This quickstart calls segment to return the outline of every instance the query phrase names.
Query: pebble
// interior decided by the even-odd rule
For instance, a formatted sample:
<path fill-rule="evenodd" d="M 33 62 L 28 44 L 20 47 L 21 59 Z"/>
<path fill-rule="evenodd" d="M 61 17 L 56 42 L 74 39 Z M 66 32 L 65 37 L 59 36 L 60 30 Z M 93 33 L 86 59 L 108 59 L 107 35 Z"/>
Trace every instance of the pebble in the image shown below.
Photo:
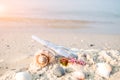
<path fill-rule="evenodd" d="M 10 45 L 5 45 L 8 47 L 10 47 Z"/>
<path fill-rule="evenodd" d="M 56 67 L 53 71 L 53 73 L 55 76 L 60 77 L 64 75 L 65 74 L 65 70 L 61 67 L 60 66 L 56 66 Z"/>
<path fill-rule="evenodd" d="M 65 72 L 70 73 L 74 71 L 74 69 L 72 68 L 67 68 L 66 67 Z"/>
<path fill-rule="evenodd" d="M 90 44 L 90 47 L 96 46 L 94 44 Z"/>

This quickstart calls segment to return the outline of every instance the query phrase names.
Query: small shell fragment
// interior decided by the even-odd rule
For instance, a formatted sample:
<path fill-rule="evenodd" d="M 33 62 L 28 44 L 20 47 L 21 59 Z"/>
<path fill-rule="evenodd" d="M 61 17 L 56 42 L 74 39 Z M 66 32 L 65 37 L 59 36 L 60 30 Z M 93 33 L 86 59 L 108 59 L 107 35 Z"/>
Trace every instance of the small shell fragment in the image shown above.
<path fill-rule="evenodd" d="M 105 59 L 107 63 L 113 60 L 112 57 L 108 55 L 106 51 L 102 51 L 98 53 L 100 54 L 99 55 Z"/>

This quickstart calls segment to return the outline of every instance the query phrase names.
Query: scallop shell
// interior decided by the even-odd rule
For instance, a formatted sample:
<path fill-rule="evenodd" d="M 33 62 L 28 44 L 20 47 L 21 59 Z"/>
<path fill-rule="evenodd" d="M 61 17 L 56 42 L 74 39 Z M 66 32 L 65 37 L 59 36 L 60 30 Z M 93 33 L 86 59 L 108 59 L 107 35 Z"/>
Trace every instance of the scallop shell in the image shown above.
<path fill-rule="evenodd" d="M 73 75 L 74 80 L 85 80 L 85 74 L 81 71 L 76 71 L 72 73 Z"/>
<path fill-rule="evenodd" d="M 40 67 L 44 67 L 49 64 L 49 63 L 53 61 L 53 58 L 51 57 L 53 57 L 51 52 L 47 50 L 41 50 L 35 54 L 35 61 L 36 65 L 38 65 Z"/>
<path fill-rule="evenodd" d="M 109 64 L 105 63 L 97 63 L 97 68 L 96 73 L 101 76 L 105 78 L 109 78 L 109 76 L 112 70 L 112 68 Z"/>
<path fill-rule="evenodd" d="M 17 72 L 15 76 L 16 80 L 32 80 L 32 75 L 30 73 L 26 72 L 18 72 L 18 74 Z"/>

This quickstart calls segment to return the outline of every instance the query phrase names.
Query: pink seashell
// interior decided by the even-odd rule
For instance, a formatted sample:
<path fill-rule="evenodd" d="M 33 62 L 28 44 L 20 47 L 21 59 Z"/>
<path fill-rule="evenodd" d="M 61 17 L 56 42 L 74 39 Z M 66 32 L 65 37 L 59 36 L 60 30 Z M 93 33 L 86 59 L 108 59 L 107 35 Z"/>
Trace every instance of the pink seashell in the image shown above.
<path fill-rule="evenodd" d="M 75 80 L 85 80 L 85 74 L 81 71 L 75 71 L 74 73 L 73 71 L 73 76 Z"/>
<path fill-rule="evenodd" d="M 75 64 L 79 64 L 84 66 L 85 65 L 87 64 L 82 60 L 77 60 L 74 58 L 73 58 L 69 60 L 69 63 Z"/>

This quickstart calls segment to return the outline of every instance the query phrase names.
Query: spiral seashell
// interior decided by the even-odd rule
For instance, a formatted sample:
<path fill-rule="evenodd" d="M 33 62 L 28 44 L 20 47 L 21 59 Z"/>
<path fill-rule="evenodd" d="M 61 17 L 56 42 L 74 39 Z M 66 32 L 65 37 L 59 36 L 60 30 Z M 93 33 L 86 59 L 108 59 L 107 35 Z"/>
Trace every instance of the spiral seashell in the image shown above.
<path fill-rule="evenodd" d="M 109 64 L 105 63 L 97 63 L 97 68 L 96 73 L 101 76 L 105 78 L 109 78 L 109 76 L 112 70 L 112 68 Z"/>
<path fill-rule="evenodd" d="M 38 55 L 36 56 L 36 60 L 37 64 L 41 66 L 42 67 L 46 66 L 49 62 L 49 58 L 45 55 L 43 54 Z"/>
<path fill-rule="evenodd" d="M 36 65 L 38 65 L 40 67 L 44 67 L 50 63 L 52 59 L 52 55 L 51 52 L 50 52 L 47 50 L 40 50 L 40 51 L 36 53 L 35 57 L 35 61 Z"/>

